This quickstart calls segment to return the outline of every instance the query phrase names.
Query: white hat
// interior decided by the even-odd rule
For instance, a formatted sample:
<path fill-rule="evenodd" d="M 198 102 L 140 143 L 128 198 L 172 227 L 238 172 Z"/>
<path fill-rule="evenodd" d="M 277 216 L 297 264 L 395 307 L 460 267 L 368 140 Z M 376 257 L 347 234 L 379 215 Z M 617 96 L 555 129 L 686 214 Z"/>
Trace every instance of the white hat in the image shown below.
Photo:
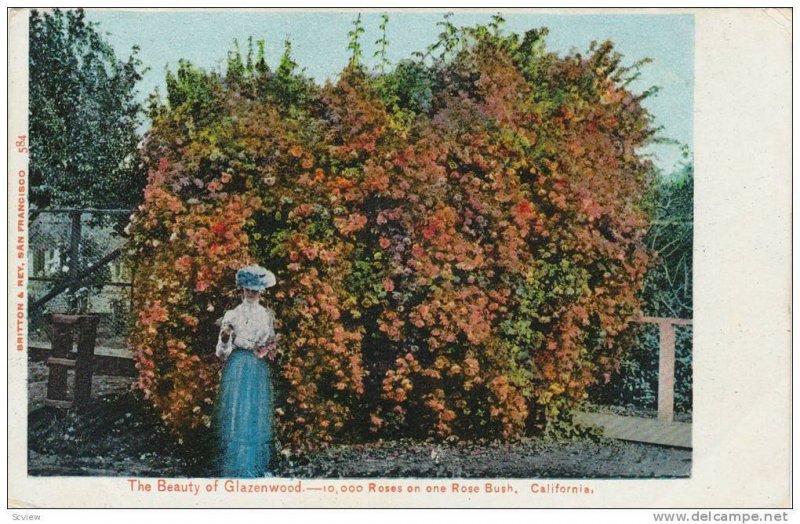
<path fill-rule="evenodd" d="M 236 283 L 237 287 L 260 291 L 273 286 L 276 284 L 276 277 L 272 272 L 258 265 L 250 265 L 238 270 L 236 274 Z"/>

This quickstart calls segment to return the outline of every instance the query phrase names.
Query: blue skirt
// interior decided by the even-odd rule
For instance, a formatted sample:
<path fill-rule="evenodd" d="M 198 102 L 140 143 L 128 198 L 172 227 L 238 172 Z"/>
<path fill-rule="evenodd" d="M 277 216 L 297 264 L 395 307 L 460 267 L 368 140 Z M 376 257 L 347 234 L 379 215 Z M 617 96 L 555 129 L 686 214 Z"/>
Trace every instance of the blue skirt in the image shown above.
<path fill-rule="evenodd" d="M 219 397 L 216 408 L 216 422 L 220 447 L 219 452 L 219 469 L 222 477 L 253 478 L 267 476 L 271 449 L 272 429 L 273 397 L 269 365 L 265 359 L 257 357 L 250 351 L 235 348 L 228 358 L 222 371 Z"/>

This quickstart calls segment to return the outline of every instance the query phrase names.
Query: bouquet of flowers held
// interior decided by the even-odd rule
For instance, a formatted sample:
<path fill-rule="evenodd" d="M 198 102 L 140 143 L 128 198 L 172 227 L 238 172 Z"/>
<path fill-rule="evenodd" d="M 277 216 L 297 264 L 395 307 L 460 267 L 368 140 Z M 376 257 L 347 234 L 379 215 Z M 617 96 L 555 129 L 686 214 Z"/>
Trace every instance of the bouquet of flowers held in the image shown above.
<path fill-rule="evenodd" d="M 279 342 L 281 338 L 280 333 L 271 337 L 265 342 L 254 350 L 257 357 L 261 358 L 265 358 L 271 362 L 275 361 L 279 352 Z"/>

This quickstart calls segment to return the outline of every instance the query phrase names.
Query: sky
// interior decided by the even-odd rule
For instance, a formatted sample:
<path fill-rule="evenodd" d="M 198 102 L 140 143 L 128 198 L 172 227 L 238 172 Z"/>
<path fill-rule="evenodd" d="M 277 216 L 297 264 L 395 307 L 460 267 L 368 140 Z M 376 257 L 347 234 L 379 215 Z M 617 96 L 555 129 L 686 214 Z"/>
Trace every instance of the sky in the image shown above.
<path fill-rule="evenodd" d="M 87 18 L 97 24 L 120 58 L 128 57 L 134 44 L 140 47 L 139 57 L 148 69 L 139 87 L 139 95 L 143 101 L 157 87 L 164 93 L 166 69 L 174 70 L 180 58 L 202 67 L 223 69 L 228 50 L 233 49 L 234 40 L 245 46 L 248 36 L 265 41 L 267 61 L 273 69 L 283 52 L 283 42 L 288 38 L 292 43 L 292 56 L 307 75 L 320 83 L 335 78 L 349 60 L 348 33 L 357 14 L 361 11 L 364 30 L 361 41 L 366 64 L 375 63 L 372 54 L 377 48 L 373 43 L 378 39 L 381 11 L 356 10 L 324 11 L 181 10 L 167 11 L 87 10 Z M 630 86 L 637 93 L 655 85 L 661 88 L 657 95 L 646 99 L 645 106 L 654 116 L 656 125 L 664 127 L 660 135 L 693 148 L 694 15 L 648 14 L 534 14 L 506 9 L 504 31 L 522 34 L 532 28 L 547 27 L 550 31 L 545 43 L 548 49 L 561 55 L 574 51 L 586 53 L 592 41 L 612 40 L 627 66 L 644 57 L 653 61 L 643 68 L 641 77 Z M 387 57 L 394 64 L 435 42 L 441 29 L 435 24 L 443 19 L 446 10 L 389 12 Z M 653 145 L 646 151 L 666 174 L 673 171 L 681 158 L 680 148 L 673 145 Z M 490 22 L 493 11 L 460 11 L 453 14 L 451 21 L 458 26 Z"/>

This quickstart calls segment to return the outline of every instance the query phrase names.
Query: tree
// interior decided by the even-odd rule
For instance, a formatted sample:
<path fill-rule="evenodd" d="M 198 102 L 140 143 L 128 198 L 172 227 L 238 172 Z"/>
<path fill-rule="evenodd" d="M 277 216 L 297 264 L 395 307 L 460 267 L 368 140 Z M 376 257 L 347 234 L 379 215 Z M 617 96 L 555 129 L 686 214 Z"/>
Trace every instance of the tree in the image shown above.
<path fill-rule="evenodd" d="M 126 61 L 118 60 L 111 47 L 98 32 L 96 24 L 86 22 L 83 10 L 55 10 L 51 12 L 32 11 L 30 20 L 29 83 L 30 101 L 29 110 L 31 203 L 40 208 L 51 206 L 80 207 L 131 207 L 139 203 L 147 174 L 140 168 L 137 153 L 141 107 L 136 98 L 135 86 L 142 73 L 135 46 Z"/>
<path fill-rule="evenodd" d="M 674 174 L 659 181 L 656 188 L 658 201 L 658 212 L 645 241 L 652 252 L 657 253 L 656 264 L 648 273 L 643 294 L 647 315 L 681 318 L 692 318 L 693 309 L 692 302 L 693 196 L 693 162 L 688 157 Z"/>

